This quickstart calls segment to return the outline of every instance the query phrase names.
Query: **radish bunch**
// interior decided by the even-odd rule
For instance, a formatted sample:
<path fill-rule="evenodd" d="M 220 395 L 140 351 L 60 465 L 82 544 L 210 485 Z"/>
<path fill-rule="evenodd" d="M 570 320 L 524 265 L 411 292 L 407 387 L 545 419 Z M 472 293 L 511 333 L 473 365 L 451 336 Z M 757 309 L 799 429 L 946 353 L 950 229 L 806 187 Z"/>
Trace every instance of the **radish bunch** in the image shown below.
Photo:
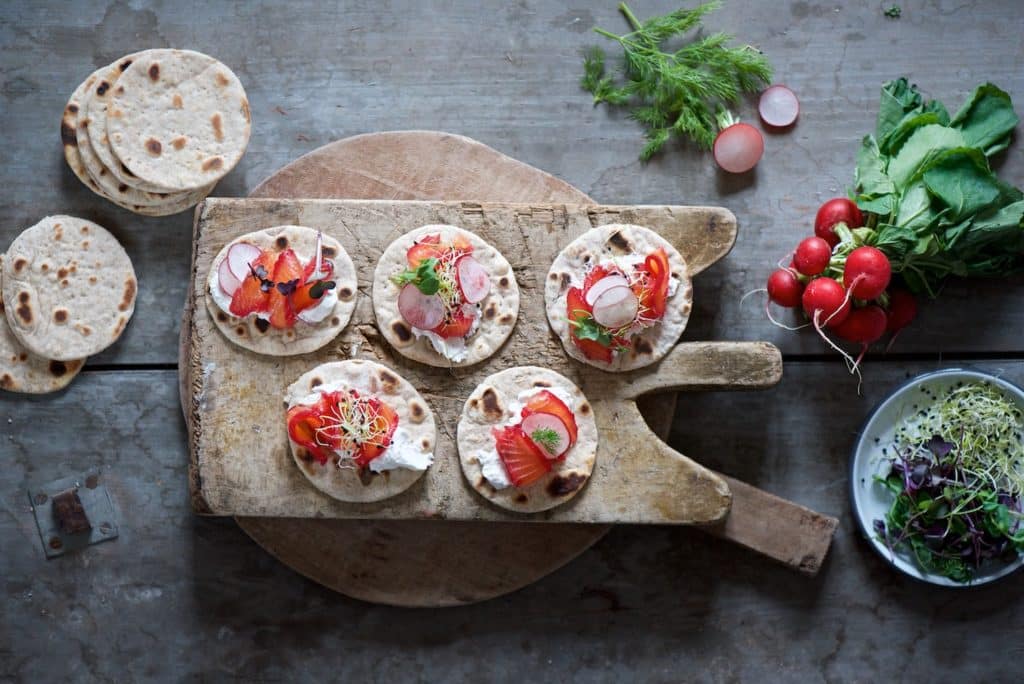
<path fill-rule="evenodd" d="M 829 345 L 838 349 L 825 333 L 826 329 L 842 340 L 860 345 L 860 354 L 850 369 L 855 369 L 870 345 L 889 333 L 894 336 L 914 319 L 917 311 L 916 300 L 904 289 L 890 289 L 892 270 L 889 259 L 880 249 L 864 243 L 863 216 L 855 204 L 847 198 L 835 198 L 824 203 L 817 213 L 813 236 L 801 241 L 793 253 L 791 263 L 772 272 L 766 282 L 770 302 L 785 308 L 801 307 L 817 331 Z"/>

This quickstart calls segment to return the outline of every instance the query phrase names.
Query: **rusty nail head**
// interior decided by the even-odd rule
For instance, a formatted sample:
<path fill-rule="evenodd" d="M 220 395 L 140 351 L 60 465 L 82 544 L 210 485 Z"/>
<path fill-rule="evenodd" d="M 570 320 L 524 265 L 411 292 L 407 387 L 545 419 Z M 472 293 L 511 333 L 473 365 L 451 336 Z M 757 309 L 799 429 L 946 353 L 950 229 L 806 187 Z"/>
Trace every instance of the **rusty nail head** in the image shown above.
<path fill-rule="evenodd" d="M 59 537 L 54 536 L 50 539 L 49 543 L 50 547 L 56 550 L 62 548 L 63 544 Z"/>

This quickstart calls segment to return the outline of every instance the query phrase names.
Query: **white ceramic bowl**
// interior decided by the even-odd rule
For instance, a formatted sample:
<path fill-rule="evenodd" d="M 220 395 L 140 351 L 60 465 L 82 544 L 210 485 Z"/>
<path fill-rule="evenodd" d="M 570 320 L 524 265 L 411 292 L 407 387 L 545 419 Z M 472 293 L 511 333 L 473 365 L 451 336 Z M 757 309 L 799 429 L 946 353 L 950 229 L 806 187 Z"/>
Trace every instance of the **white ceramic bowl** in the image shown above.
<path fill-rule="evenodd" d="M 889 469 L 889 462 L 882 454 L 882 448 L 891 448 L 895 430 L 901 419 L 915 413 L 913 406 L 930 400 L 921 387 L 938 394 L 959 382 L 985 380 L 999 387 L 1024 410 L 1024 390 L 1012 383 L 987 373 L 966 369 L 948 369 L 920 375 L 901 385 L 877 406 L 867 419 L 859 434 L 851 458 L 850 484 L 851 488 L 851 502 L 856 521 L 862 533 L 881 556 L 905 574 L 928 583 L 952 587 L 972 587 L 992 582 L 1013 572 L 1024 565 L 1024 555 L 1020 555 L 1012 562 L 989 561 L 983 564 L 970 584 L 959 583 L 939 575 L 928 573 L 920 569 L 910 553 L 899 550 L 893 553 L 874 531 L 873 521 L 884 518 L 894 499 L 894 495 L 874 480 L 874 475 L 885 476 Z"/>

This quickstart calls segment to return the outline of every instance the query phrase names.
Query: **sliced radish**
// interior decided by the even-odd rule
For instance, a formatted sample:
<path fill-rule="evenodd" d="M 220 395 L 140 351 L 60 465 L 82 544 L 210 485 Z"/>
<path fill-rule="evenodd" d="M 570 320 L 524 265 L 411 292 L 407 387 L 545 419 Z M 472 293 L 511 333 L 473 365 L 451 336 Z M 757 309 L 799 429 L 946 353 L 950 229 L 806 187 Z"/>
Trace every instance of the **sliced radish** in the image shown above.
<path fill-rule="evenodd" d="M 760 98 L 758 108 L 761 119 L 765 124 L 776 127 L 784 127 L 789 126 L 795 122 L 799 114 L 799 102 L 794 92 L 784 85 L 773 85 L 764 91 Z"/>
<path fill-rule="evenodd" d="M 229 261 L 225 258 L 220 264 L 217 270 L 219 286 L 222 291 L 228 296 L 232 296 L 241 284 L 241 280 L 231 271 Z"/>
<path fill-rule="evenodd" d="M 716 161 L 723 170 L 733 173 L 745 173 L 754 167 L 762 157 L 764 150 L 764 142 L 763 137 L 759 131 L 747 123 L 736 123 L 721 131 L 715 139 L 713 150 L 713 154 Z"/>
<path fill-rule="evenodd" d="M 541 450 L 548 459 L 556 459 L 568 450 L 570 443 L 569 433 L 561 419 L 551 414 L 543 413 L 537 413 L 527 416 L 522 423 L 522 429 Z M 556 436 L 555 440 L 534 439 L 533 434 L 540 430 L 553 432 Z"/>
<path fill-rule="evenodd" d="M 489 273 L 479 262 L 468 254 L 459 258 L 455 265 L 456 276 L 459 287 L 466 302 L 475 304 L 483 300 L 489 292 L 491 285 Z"/>
<path fill-rule="evenodd" d="M 229 249 L 224 262 L 227 263 L 230 270 L 240 282 L 250 274 L 250 264 L 258 258 L 262 252 L 259 248 L 252 244 L 243 242 L 235 244 Z"/>
<path fill-rule="evenodd" d="M 593 316 L 595 321 L 601 325 L 611 329 L 621 328 L 633 322 L 638 312 L 639 304 L 638 298 L 631 288 L 624 286 L 620 286 L 609 289 L 596 299 L 593 308 Z"/>
<path fill-rule="evenodd" d="M 607 291 L 616 287 L 628 287 L 629 283 L 627 279 L 620 274 L 611 274 L 599 280 L 590 287 L 585 296 L 585 300 L 588 305 L 593 306 L 598 298 Z"/>
<path fill-rule="evenodd" d="M 440 297 L 435 294 L 431 295 L 424 295 L 414 284 L 410 283 L 404 286 L 398 297 L 398 309 L 405 320 L 414 327 L 423 330 L 429 330 L 438 326 L 444 319 L 444 305 Z"/>

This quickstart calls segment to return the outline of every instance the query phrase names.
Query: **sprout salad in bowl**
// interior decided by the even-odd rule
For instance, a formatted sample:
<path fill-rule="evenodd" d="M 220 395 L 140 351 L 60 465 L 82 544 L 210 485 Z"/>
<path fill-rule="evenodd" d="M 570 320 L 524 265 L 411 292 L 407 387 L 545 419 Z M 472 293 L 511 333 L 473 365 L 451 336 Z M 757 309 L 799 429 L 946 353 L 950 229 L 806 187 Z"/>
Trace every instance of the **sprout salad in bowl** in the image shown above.
<path fill-rule="evenodd" d="M 862 431 L 852 462 L 852 499 L 858 522 L 876 549 L 903 572 L 928 582 L 952 586 L 977 585 L 1007 575 L 1024 563 L 1024 391 L 1004 380 L 973 370 L 948 370 L 919 376 L 898 389 L 875 410 Z"/>

